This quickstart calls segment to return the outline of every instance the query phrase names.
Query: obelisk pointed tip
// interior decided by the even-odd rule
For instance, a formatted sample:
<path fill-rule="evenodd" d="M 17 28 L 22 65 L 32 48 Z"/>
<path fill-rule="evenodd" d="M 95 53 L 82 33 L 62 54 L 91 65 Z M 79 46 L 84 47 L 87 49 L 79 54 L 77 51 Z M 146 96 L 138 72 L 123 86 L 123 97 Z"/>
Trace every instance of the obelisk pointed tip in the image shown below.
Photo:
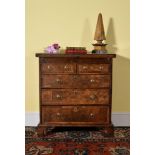
<path fill-rule="evenodd" d="M 105 46 L 107 45 L 101 42 L 104 40 L 106 40 L 105 35 L 103 21 L 101 12 L 100 14 L 99 12 L 96 26 L 95 36 L 94 34 L 94 40 L 98 41 L 96 42 L 98 43 L 92 45 L 95 47 L 95 50 L 100 51 L 105 51 L 106 50 Z"/>
<path fill-rule="evenodd" d="M 97 41 L 101 41 L 105 40 L 104 28 L 103 23 L 102 15 L 103 14 L 99 13 L 97 21 L 95 34 L 94 39 Z"/>
<path fill-rule="evenodd" d="M 102 14 L 100 12 L 98 15 L 98 19 L 96 20 L 102 20 Z"/>
<path fill-rule="evenodd" d="M 98 16 L 102 16 L 102 13 L 99 13 Z"/>

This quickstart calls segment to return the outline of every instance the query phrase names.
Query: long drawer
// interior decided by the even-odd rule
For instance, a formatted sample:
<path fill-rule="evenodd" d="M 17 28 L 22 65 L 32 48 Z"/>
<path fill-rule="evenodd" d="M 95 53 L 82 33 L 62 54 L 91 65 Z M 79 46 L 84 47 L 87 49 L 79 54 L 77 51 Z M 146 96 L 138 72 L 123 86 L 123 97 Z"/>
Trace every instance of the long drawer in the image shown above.
<path fill-rule="evenodd" d="M 76 75 L 42 75 L 41 78 L 41 87 L 44 88 L 100 88 L 111 87 L 111 76 L 109 75 L 80 75 L 74 74 Z"/>
<path fill-rule="evenodd" d="M 41 96 L 42 105 L 74 105 L 81 104 L 79 105 L 86 104 L 109 104 L 110 96 L 110 90 L 108 89 L 42 89 Z"/>
<path fill-rule="evenodd" d="M 58 122 L 60 123 L 71 122 L 75 123 L 79 122 L 89 122 L 95 124 L 105 124 L 109 123 L 109 107 L 107 106 L 42 106 L 42 122 L 45 123 L 54 123 Z"/>

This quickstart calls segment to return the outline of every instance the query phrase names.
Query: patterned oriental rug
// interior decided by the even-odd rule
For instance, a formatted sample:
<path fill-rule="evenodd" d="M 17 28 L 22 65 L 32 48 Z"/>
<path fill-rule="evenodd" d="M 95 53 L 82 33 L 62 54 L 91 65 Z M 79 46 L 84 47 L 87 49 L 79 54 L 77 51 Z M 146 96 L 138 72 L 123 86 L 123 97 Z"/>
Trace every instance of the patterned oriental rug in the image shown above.
<path fill-rule="evenodd" d="M 36 128 L 34 127 L 26 127 L 25 132 L 26 130 L 25 137 L 25 151 L 26 151 L 25 155 L 129 155 L 130 153 L 130 128 L 128 127 L 115 127 L 114 130 L 114 137 L 104 137 L 102 131 L 96 129 L 90 128 L 58 128 L 55 129 L 51 132 L 49 128 L 48 135 L 44 137 L 38 137 L 36 132 Z"/>

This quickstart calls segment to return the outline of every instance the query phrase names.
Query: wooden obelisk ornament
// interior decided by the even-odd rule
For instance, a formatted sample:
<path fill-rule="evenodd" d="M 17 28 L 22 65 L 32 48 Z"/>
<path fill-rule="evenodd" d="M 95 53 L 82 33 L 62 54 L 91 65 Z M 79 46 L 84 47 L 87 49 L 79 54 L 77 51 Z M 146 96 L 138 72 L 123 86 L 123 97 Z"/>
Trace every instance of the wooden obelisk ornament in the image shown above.
<path fill-rule="evenodd" d="M 102 15 L 103 14 L 99 13 L 97 22 L 96 27 L 96 29 L 94 39 L 95 40 L 98 42 L 94 44 L 93 43 L 94 49 L 92 52 L 93 53 L 97 53 L 102 54 L 107 52 L 106 49 L 106 44 L 103 42 L 101 42 L 106 40 L 105 35 L 104 28 L 103 24 Z"/>

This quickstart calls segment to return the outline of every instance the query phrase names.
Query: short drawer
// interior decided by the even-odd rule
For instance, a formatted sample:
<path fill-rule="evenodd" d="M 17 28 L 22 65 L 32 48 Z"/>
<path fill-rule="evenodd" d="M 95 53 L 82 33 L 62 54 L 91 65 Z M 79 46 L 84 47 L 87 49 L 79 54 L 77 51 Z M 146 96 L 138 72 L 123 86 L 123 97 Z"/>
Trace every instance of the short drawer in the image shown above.
<path fill-rule="evenodd" d="M 51 73 L 56 74 L 71 74 L 76 72 L 76 64 L 74 63 L 42 63 L 41 66 L 41 72 L 46 74 L 47 72 L 47 74 L 49 73 L 53 74 Z"/>
<path fill-rule="evenodd" d="M 111 72 L 111 64 L 85 64 L 81 63 L 83 64 L 79 64 L 78 63 L 77 68 L 78 73 L 83 74 L 90 74 L 88 73 L 93 74 L 91 73 L 96 74 L 110 74 Z"/>
<path fill-rule="evenodd" d="M 111 76 L 109 75 L 42 75 L 41 80 L 41 87 L 44 88 L 100 88 L 111 87 Z"/>
<path fill-rule="evenodd" d="M 48 123 L 65 122 L 85 122 L 90 122 L 98 124 L 105 124 L 109 123 L 109 107 L 105 106 L 42 106 L 42 122 L 44 123 Z"/>
<path fill-rule="evenodd" d="M 42 89 L 41 93 L 41 97 L 42 105 L 79 105 L 77 104 L 81 105 L 86 104 L 90 105 L 97 104 L 103 105 L 104 104 L 109 104 L 110 98 L 110 90 L 108 89 Z"/>

